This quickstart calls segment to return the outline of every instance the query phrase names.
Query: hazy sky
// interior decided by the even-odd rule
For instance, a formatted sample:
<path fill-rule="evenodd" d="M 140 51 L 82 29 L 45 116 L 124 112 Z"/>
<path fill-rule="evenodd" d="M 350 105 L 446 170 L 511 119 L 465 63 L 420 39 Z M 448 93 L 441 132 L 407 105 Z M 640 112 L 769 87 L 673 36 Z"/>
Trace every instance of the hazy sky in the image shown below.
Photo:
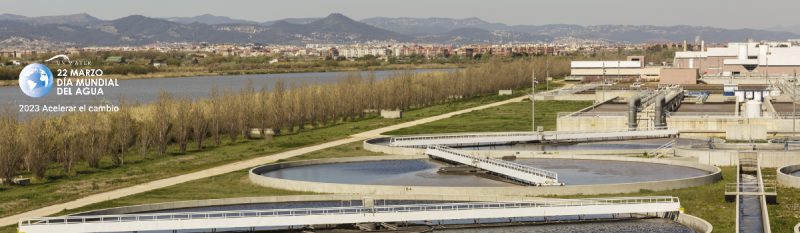
<path fill-rule="evenodd" d="M 436 17 L 459 18 L 477 17 L 492 22 L 535 25 L 544 24 L 571 24 L 592 25 L 596 24 L 669 25 L 685 24 L 700 26 L 713 26 L 729 28 L 766 28 L 778 25 L 800 24 L 800 0 L 592 0 L 386 0 L 224 0 L 220 1 L 204 0 L 0 0 L 0 12 L 32 16 L 88 13 L 102 19 L 113 19 L 133 14 L 156 17 L 193 16 L 207 13 L 248 20 L 263 21 L 294 17 L 321 17 L 333 12 L 339 12 L 356 19 L 382 16 L 391 17 Z"/>

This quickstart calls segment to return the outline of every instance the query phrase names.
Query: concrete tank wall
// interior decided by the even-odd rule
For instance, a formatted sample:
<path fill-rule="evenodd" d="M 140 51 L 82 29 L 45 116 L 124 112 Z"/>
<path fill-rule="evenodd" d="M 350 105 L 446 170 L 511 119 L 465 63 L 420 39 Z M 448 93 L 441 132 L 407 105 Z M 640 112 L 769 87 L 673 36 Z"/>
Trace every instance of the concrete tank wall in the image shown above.
<path fill-rule="evenodd" d="M 740 151 L 734 150 L 694 148 L 683 147 L 679 147 L 675 149 L 676 156 L 697 158 L 697 162 L 699 163 L 717 166 L 734 166 L 738 165 L 738 159 Z M 753 151 L 744 150 L 740 152 L 756 152 L 759 161 L 762 167 L 775 168 L 781 167 L 792 164 L 800 164 L 800 152 L 795 150 L 785 151 L 771 150 Z"/>
<path fill-rule="evenodd" d="M 548 154 L 562 154 L 585 155 L 613 155 L 618 156 L 641 155 L 646 152 L 652 151 L 652 149 L 630 149 L 608 150 L 580 150 L 558 151 L 524 151 L 508 149 L 488 150 L 475 150 L 457 149 L 456 152 L 478 156 L 499 158 L 505 156 L 532 156 Z M 364 149 L 368 151 L 396 155 L 425 155 L 425 148 L 419 148 L 391 147 L 391 146 L 376 144 L 376 140 L 388 140 L 388 138 L 378 138 L 366 140 L 362 143 Z"/>
<path fill-rule="evenodd" d="M 396 160 L 426 158 L 426 156 L 410 156 L 406 155 L 396 156 L 380 156 L 328 159 L 271 164 L 258 167 L 251 169 L 249 175 L 251 182 L 262 186 L 289 190 L 322 193 L 357 194 L 397 194 L 420 195 L 479 195 L 502 196 L 536 196 L 559 195 L 586 195 L 631 193 L 646 190 L 660 191 L 692 187 L 713 183 L 721 179 L 721 170 L 717 167 L 682 161 L 661 159 L 649 159 L 629 157 L 609 156 L 564 156 L 548 155 L 536 156 L 533 158 L 587 159 L 639 162 L 651 162 L 655 163 L 690 167 L 711 172 L 706 175 L 688 178 L 658 181 L 614 184 L 553 186 L 537 187 L 520 186 L 516 187 L 446 187 L 412 186 L 371 185 L 328 183 L 280 179 L 259 175 L 266 172 L 284 168 L 316 164 L 365 161 Z"/>
<path fill-rule="evenodd" d="M 791 132 L 793 127 L 791 119 L 759 118 L 746 119 L 748 118 L 733 117 L 702 116 L 702 114 L 698 112 L 698 116 L 671 116 L 667 117 L 667 126 L 672 129 L 677 129 L 682 132 L 686 131 L 690 132 L 695 131 L 710 131 L 725 132 L 729 125 L 730 124 L 742 124 L 763 125 L 766 129 L 767 132 Z M 800 130 L 800 120 L 797 123 L 797 129 Z"/>
<path fill-rule="evenodd" d="M 777 176 L 776 178 L 779 184 L 786 187 L 800 188 L 800 177 L 791 175 L 791 173 L 795 172 L 800 170 L 800 164 L 795 165 L 791 165 L 783 167 L 777 169 Z"/>
<path fill-rule="evenodd" d="M 543 198 L 502 196 L 478 196 L 456 195 L 411 195 L 397 194 L 375 195 L 345 194 L 316 194 L 312 195 L 265 196 L 217 199 L 197 200 L 149 204 L 119 207 L 81 212 L 73 215 L 114 215 L 176 209 L 219 206 L 267 203 L 292 202 L 331 201 L 354 200 L 362 200 L 366 199 L 379 200 L 427 200 L 454 201 L 511 201 L 538 200 Z"/>
<path fill-rule="evenodd" d="M 579 131 L 592 130 L 615 129 L 623 129 L 627 128 L 627 116 L 599 116 L 595 117 L 589 116 L 582 116 L 580 117 L 562 117 L 557 119 L 557 131 Z"/>
<path fill-rule="evenodd" d="M 477 196 L 455 195 L 404 195 L 400 194 L 382 195 L 335 194 L 326 194 L 322 195 L 301 195 L 279 196 L 267 196 L 200 200 L 161 203 L 140 205 L 119 207 L 89 211 L 77 213 L 79 215 L 115 215 L 136 213 L 158 211 L 176 209 L 233 205 L 239 205 L 269 203 L 302 202 L 317 201 L 338 201 L 361 200 L 367 199 L 376 200 L 404 200 L 439 201 L 476 202 L 519 201 L 527 201 L 546 200 L 546 198 L 503 196 Z M 692 229 L 696 232 L 705 233 L 709 233 L 713 230 L 713 226 L 703 219 L 687 214 L 681 213 L 675 221 Z"/>
<path fill-rule="evenodd" d="M 707 221 L 701 218 L 692 215 L 681 213 L 676 220 L 676 222 L 691 228 L 698 233 L 709 233 L 713 232 L 713 226 Z"/>

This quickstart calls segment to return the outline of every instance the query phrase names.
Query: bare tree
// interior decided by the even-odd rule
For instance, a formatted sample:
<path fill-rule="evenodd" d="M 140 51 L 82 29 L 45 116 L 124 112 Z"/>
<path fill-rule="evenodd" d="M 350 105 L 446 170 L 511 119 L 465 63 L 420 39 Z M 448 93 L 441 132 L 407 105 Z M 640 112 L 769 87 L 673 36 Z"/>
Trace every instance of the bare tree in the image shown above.
<path fill-rule="evenodd" d="M 45 118 L 37 117 L 24 124 L 22 130 L 21 139 L 25 153 L 25 165 L 28 170 L 33 173 L 36 178 L 44 178 L 49 164 L 52 160 L 52 146 L 53 134 L 55 131 L 52 124 Z"/>
<path fill-rule="evenodd" d="M 191 103 L 189 99 L 185 97 L 181 97 L 174 103 L 175 111 L 173 116 L 172 121 L 175 127 L 174 130 L 176 142 L 178 144 L 180 153 L 185 153 L 187 149 L 188 142 L 191 135 L 192 127 L 191 127 L 193 122 L 190 119 L 194 116 L 191 116 Z"/>
<path fill-rule="evenodd" d="M 96 114 L 86 113 L 88 114 L 82 114 L 81 129 L 83 129 L 81 139 L 82 145 L 85 149 L 82 155 L 83 159 L 88 163 L 89 167 L 94 168 L 100 168 L 102 159 L 106 154 L 108 150 L 109 135 L 110 133 L 108 121 L 107 119 Z"/>
<path fill-rule="evenodd" d="M 137 129 L 135 120 L 132 117 L 127 107 L 123 103 L 118 112 L 109 113 L 111 135 L 110 136 L 110 144 L 109 148 L 112 155 L 112 161 L 116 166 L 120 166 L 124 165 L 124 157 L 130 147 L 133 146 L 136 141 L 136 137 Z"/>
<path fill-rule="evenodd" d="M 158 96 L 151 113 L 152 117 L 153 131 L 154 129 L 155 134 L 153 139 L 158 147 L 158 152 L 162 155 L 166 154 L 167 148 L 170 141 L 170 133 L 174 126 L 171 115 L 173 103 L 173 99 L 172 95 L 164 91 L 162 91 Z"/>
<path fill-rule="evenodd" d="M 224 113 L 222 107 L 222 100 L 216 87 L 213 87 L 211 90 L 208 102 L 209 102 L 209 130 L 214 140 L 215 146 L 220 146 L 221 142 L 221 134 L 223 129 L 222 122 L 224 117 Z"/>
<path fill-rule="evenodd" d="M 202 103 L 194 103 L 191 108 L 190 119 L 193 139 L 195 142 L 198 150 L 202 150 L 204 140 L 208 133 L 209 123 L 209 118 Z"/>
<path fill-rule="evenodd" d="M 13 178 L 17 175 L 24 161 L 22 156 L 20 156 L 21 147 L 18 136 L 19 131 L 18 130 L 19 125 L 16 114 L 11 114 L 11 110 L 8 109 L 0 114 L 0 133 L 0 146 L 0 183 L 5 183 L 9 184 L 13 182 Z"/>

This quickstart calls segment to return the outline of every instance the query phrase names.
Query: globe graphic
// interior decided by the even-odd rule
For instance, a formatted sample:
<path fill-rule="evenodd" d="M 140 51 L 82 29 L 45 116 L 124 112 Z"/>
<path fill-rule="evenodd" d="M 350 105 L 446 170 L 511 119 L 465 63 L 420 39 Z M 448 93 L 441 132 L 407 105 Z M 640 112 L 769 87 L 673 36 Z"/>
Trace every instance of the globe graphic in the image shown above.
<path fill-rule="evenodd" d="M 53 75 L 49 68 L 42 64 L 34 63 L 24 67 L 19 76 L 19 85 L 22 91 L 27 95 L 34 98 L 38 98 L 47 95 L 51 90 L 54 84 Z"/>

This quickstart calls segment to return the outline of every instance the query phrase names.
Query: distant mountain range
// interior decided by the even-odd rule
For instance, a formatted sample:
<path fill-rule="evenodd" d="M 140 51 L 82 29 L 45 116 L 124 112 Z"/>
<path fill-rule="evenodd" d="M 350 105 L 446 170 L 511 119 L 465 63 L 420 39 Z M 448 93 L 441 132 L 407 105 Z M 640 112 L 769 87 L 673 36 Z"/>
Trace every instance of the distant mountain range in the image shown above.
<path fill-rule="evenodd" d="M 323 18 L 292 18 L 274 21 L 259 22 L 207 14 L 191 17 L 154 18 L 134 15 L 112 20 L 102 20 L 87 14 L 33 17 L 9 14 L 0 14 L 0 41 L 11 38 L 23 38 L 81 45 L 138 45 L 156 42 L 260 43 L 269 44 L 344 43 L 360 43 L 372 41 L 385 41 L 456 44 L 546 42 L 566 38 L 615 42 L 645 42 L 694 40 L 697 36 L 709 42 L 743 41 L 748 38 L 759 40 L 782 40 L 800 38 L 800 25 L 771 28 L 767 30 L 751 29 L 728 29 L 680 25 L 676 26 L 624 25 L 604 25 L 586 26 L 563 24 L 533 25 L 508 25 L 500 23 L 492 23 L 476 18 L 457 19 L 441 18 L 394 18 L 378 17 L 355 21 L 341 14 L 334 13 Z"/>
<path fill-rule="evenodd" d="M 800 35 L 800 24 L 796 24 L 792 25 L 784 25 L 768 28 L 768 30 L 782 32 L 780 31 L 787 32 L 788 32 Z"/>

